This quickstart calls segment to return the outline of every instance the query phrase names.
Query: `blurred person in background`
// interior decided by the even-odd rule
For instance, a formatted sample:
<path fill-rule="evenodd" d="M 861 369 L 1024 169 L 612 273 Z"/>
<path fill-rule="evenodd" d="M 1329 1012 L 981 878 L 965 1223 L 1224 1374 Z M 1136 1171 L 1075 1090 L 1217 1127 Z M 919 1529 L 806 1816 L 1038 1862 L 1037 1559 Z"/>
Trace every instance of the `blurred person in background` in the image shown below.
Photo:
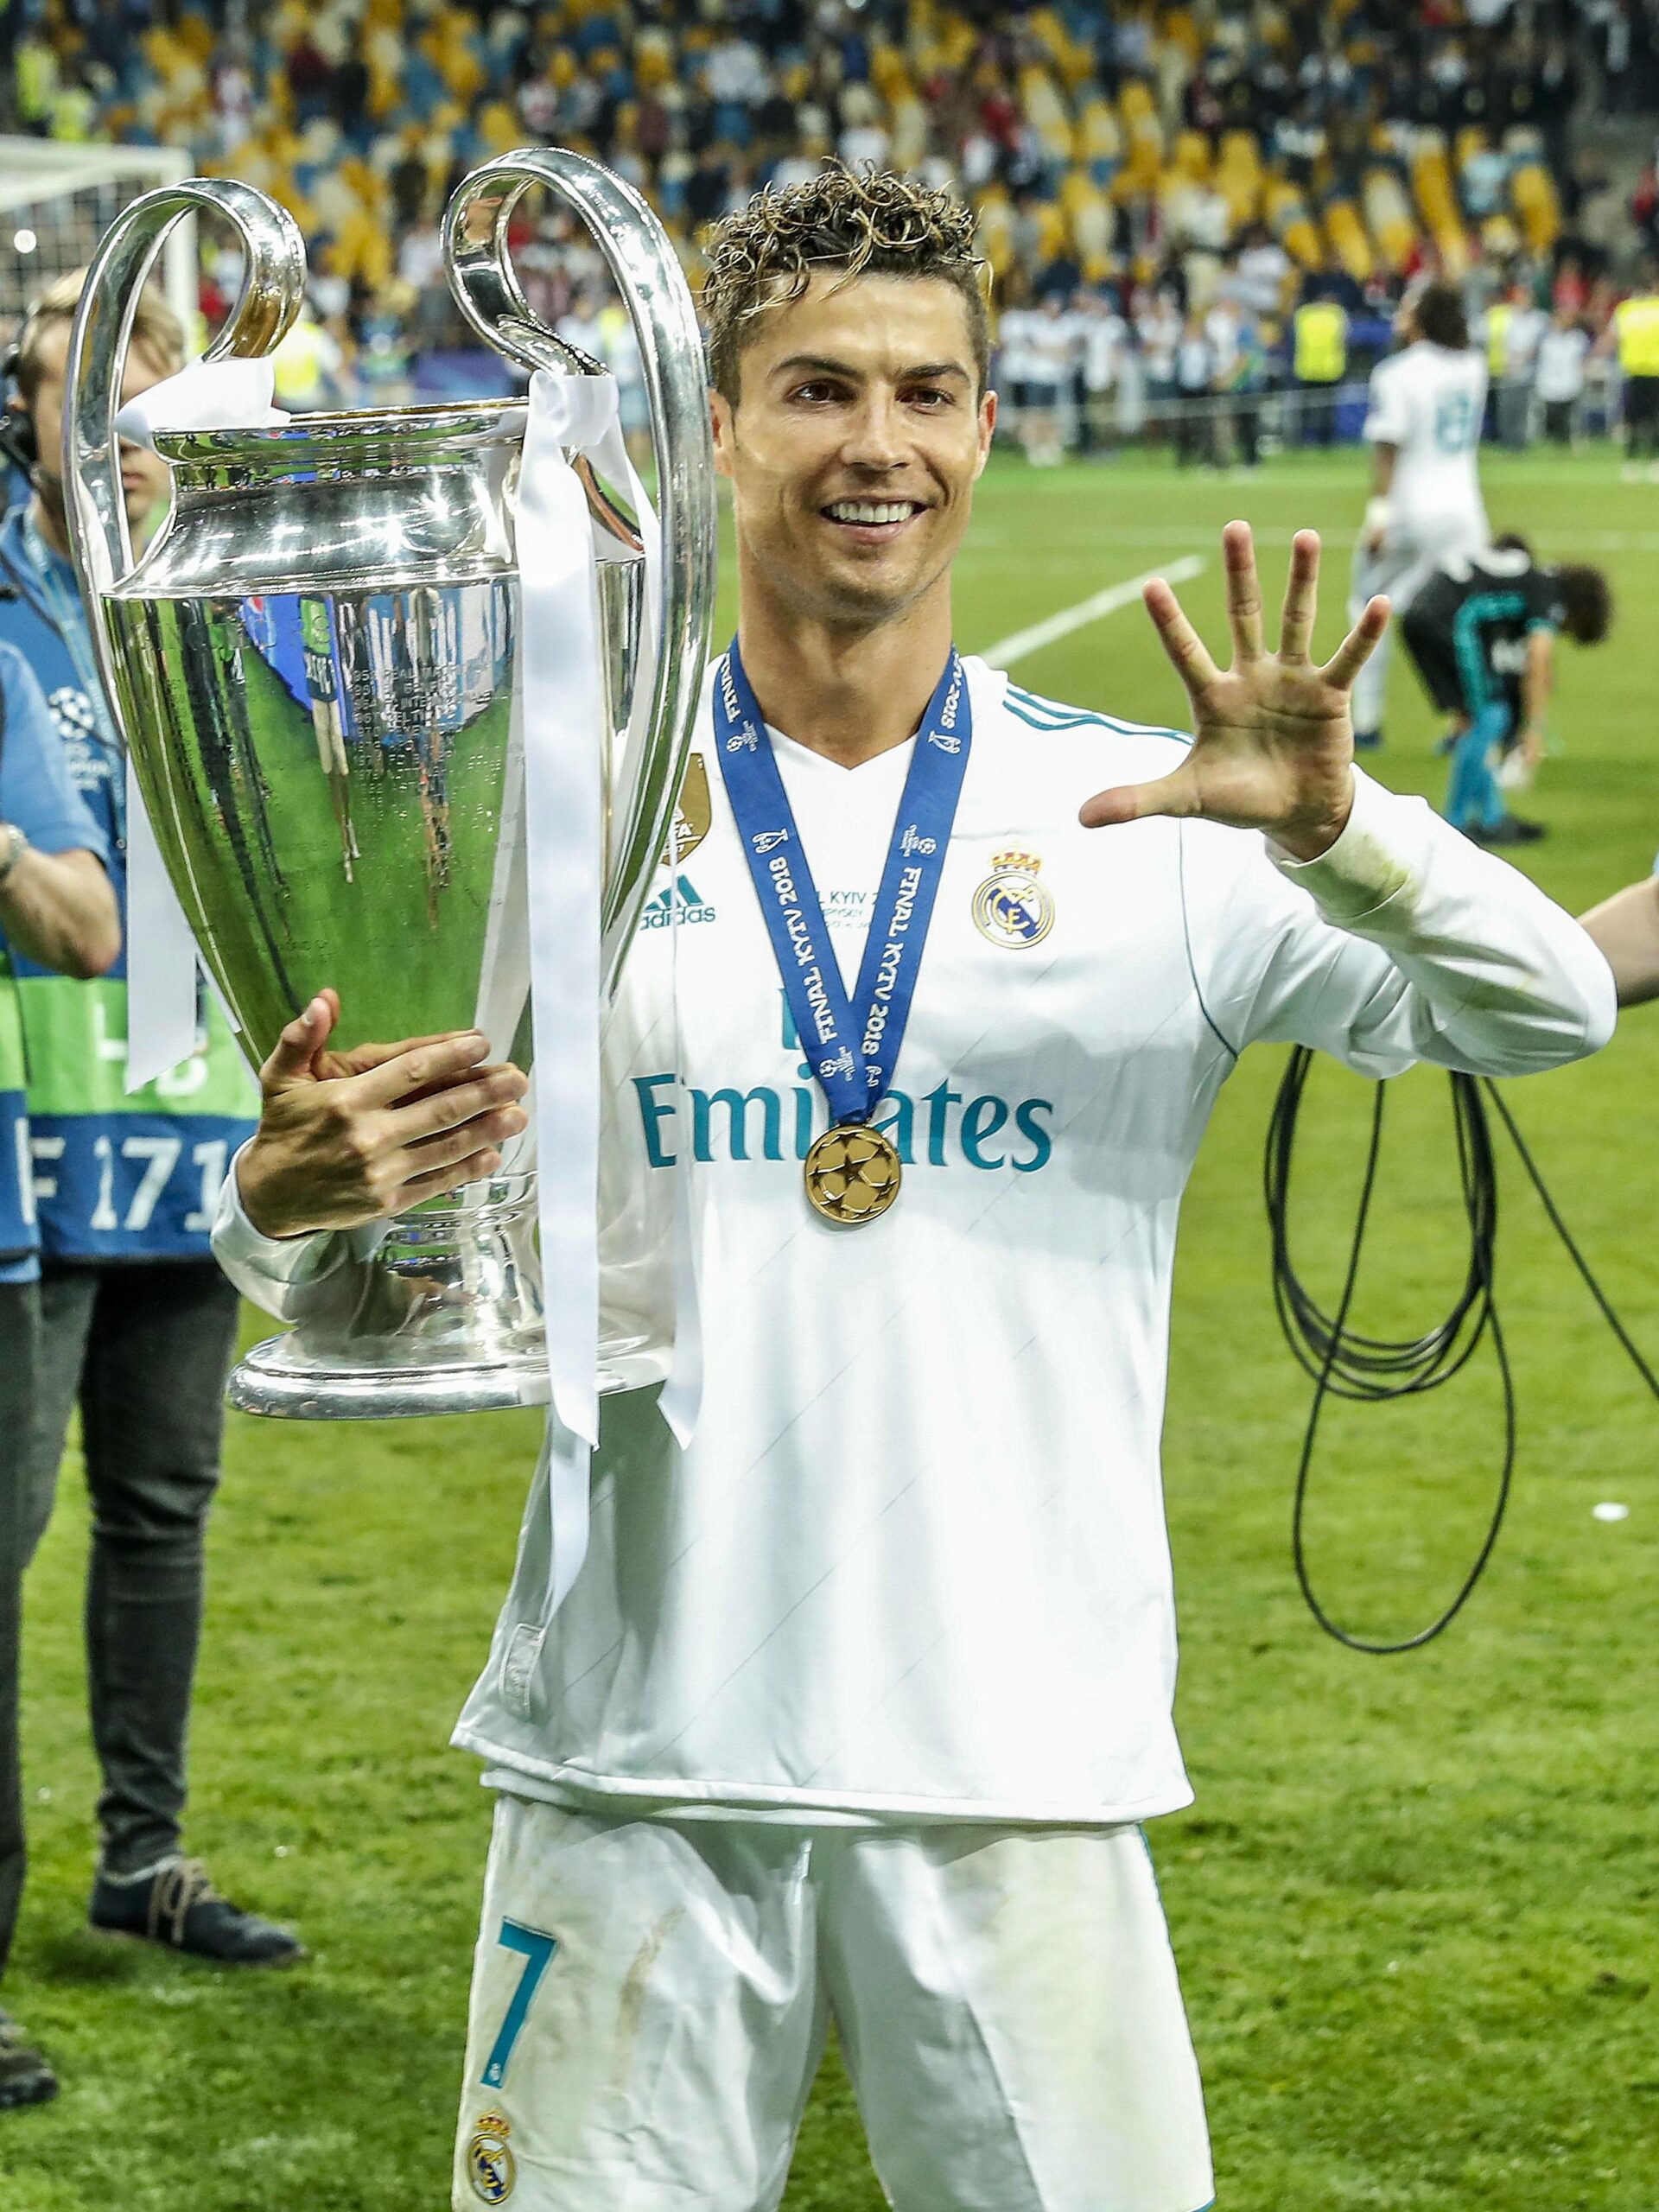
<path fill-rule="evenodd" d="M 1231 361 L 1226 378 L 1229 429 L 1231 441 L 1231 459 L 1251 472 L 1259 467 L 1262 400 L 1268 376 L 1268 351 L 1260 317 L 1247 305 L 1235 308 L 1235 328 Z"/>
<path fill-rule="evenodd" d="M 253 1094 L 234 1039 L 215 1005 L 203 1005 L 194 1057 L 139 1091 L 125 1090 L 126 988 L 123 972 L 72 982 L 19 956 L 17 988 L 28 1051 L 41 1262 L 38 1425 L 29 1459 L 25 1555 L 45 1533 L 75 1403 L 94 1518 L 86 1613 L 92 1727 L 103 1784 L 97 1809 L 101 1847 L 88 1910 L 92 1924 L 226 1964 L 287 1963 L 302 1955 L 291 1935 L 217 1896 L 202 1866 L 182 1852 L 188 1725 L 201 1624 L 206 1522 L 219 1478 L 224 1389 L 236 1338 L 238 1296 L 213 1259 L 207 1237 L 227 1162 L 251 1125 Z M 0 527 L 0 639 L 22 654 L 48 697 L 61 766 L 97 825 L 119 899 L 125 896 L 125 759 L 102 687 L 68 548 L 60 461 L 69 334 L 84 271 L 50 287 L 32 306 L 16 349 L 12 418 L 29 452 L 31 495 Z M 183 365 L 183 334 L 164 301 L 146 296 L 135 321 L 124 393 L 130 399 Z M 167 493 L 167 464 L 146 448 L 122 443 L 122 482 L 130 530 L 142 542 Z"/>
<path fill-rule="evenodd" d="M 569 309 L 555 324 L 556 336 L 594 361 L 604 363 L 606 335 L 593 297 L 584 290 L 578 290 L 572 297 Z"/>
<path fill-rule="evenodd" d="M 1077 347 L 1075 329 L 1060 294 L 1051 289 L 1027 318 L 1025 334 L 1027 360 L 1027 407 L 1021 429 L 1027 459 L 1034 466 L 1059 466 L 1064 458 L 1064 410 L 1071 391 Z"/>
<path fill-rule="evenodd" d="M 308 306 L 304 308 L 272 354 L 275 405 L 293 415 L 334 410 L 343 404 L 346 357 L 338 337 L 322 326 Z"/>
<path fill-rule="evenodd" d="M 1554 685 L 1554 640 L 1560 632 L 1585 645 L 1602 642 L 1611 627 L 1613 600 L 1603 571 L 1584 564 L 1549 568 L 1535 563 L 1525 541 L 1511 534 L 1490 549 L 1446 560 L 1435 568 L 1411 600 L 1402 623 L 1405 643 L 1434 705 L 1448 719 L 1446 742 L 1452 760 L 1443 814 L 1477 844 L 1500 847 L 1535 842 L 1545 834 L 1543 825 L 1511 816 L 1503 798 L 1499 765 L 1512 755 L 1521 772 L 1514 780 L 1528 782 L 1545 754 L 1548 705 Z"/>
<path fill-rule="evenodd" d="M 643 473 L 652 456 L 649 410 L 643 362 L 632 317 L 620 300 L 612 298 L 594 318 L 601 345 L 601 358 L 617 381 L 619 423 L 634 467 Z"/>
<path fill-rule="evenodd" d="M 1177 404 L 1176 359 L 1183 334 L 1184 319 L 1175 301 L 1166 290 L 1156 290 L 1136 318 L 1135 328 L 1147 414 L 1154 428 L 1160 435 L 1169 435 Z"/>
<path fill-rule="evenodd" d="M 1121 390 L 1130 340 L 1127 324 L 1110 297 L 1103 290 L 1090 288 L 1078 294 L 1075 320 L 1080 358 L 1079 379 L 1082 396 L 1080 416 L 1080 448 L 1084 454 L 1096 454 L 1111 448 Z"/>
<path fill-rule="evenodd" d="M 103 834 L 73 787 L 44 694 L 16 649 L 0 642 L 0 1432 L 7 1440 L 0 1453 L 0 1975 L 3 1974 L 18 1917 L 27 1861 L 19 1733 L 22 1591 L 34 1516 L 29 1440 L 36 1427 L 41 1363 L 40 1237 L 30 1176 L 22 1024 L 11 955 L 30 959 L 38 969 L 89 978 L 106 969 L 120 950 L 118 911 L 105 868 L 110 854 Z M 58 2089 L 53 2069 L 7 2012 L 0 2009 L 0 2112 L 47 2101 Z"/>
<path fill-rule="evenodd" d="M 1315 276 L 1292 318 L 1292 369 L 1296 397 L 1294 405 L 1294 443 L 1328 446 L 1335 441 L 1337 396 L 1347 371 L 1349 312 L 1328 283 Z"/>
<path fill-rule="evenodd" d="M 1023 271 L 1016 268 L 1001 288 L 1002 300 L 996 328 L 997 378 L 1000 391 L 1006 395 L 1005 424 L 1031 457 L 1027 427 L 1031 404 L 1032 355 L 1028 339 L 1037 312 L 1028 302 L 1028 291 Z"/>
<path fill-rule="evenodd" d="M 1632 467 L 1643 461 L 1659 462 L 1659 259 L 1644 259 L 1636 289 L 1616 307 L 1597 350 L 1615 353 L 1623 382 L 1623 409 L 1626 461 Z"/>
<path fill-rule="evenodd" d="M 1530 286 L 1519 281 L 1510 287 L 1501 359 L 1502 382 L 1498 390 L 1497 425 L 1499 442 L 1509 450 L 1524 450 L 1531 442 L 1533 409 L 1540 347 L 1549 326 L 1549 316 L 1536 305 Z"/>
<path fill-rule="evenodd" d="M 1185 318 L 1176 354 L 1177 417 L 1176 432 L 1176 460 L 1184 467 L 1195 461 L 1213 465 L 1215 460 L 1216 363 L 1214 348 L 1206 328 L 1206 316 L 1194 309 Z"/>
<path fill-rule="evenodd" d="M 1372 449 L 1372 489 L 1355 555 L 1351 605 L 1363 605 L 1373 594 L 1386 594 L 1398 615 L 1407 612 L 1416 591 L 1441 561 L 1473 556 L 1491 542 L 1478 480 L 1477 459 L 1487 391 L 1487 371 L 1471 345 L 1463 303 L 1450 284 L 1436 281 L 1422 286 L 1403 302 L 1395 326 L 1402 348 L 1379 364 L 1372 374 L 1363 436 Z M 1357 747 L 1380 746 L 1389 642 L 1386 635 L 1355 683 L 1354 713 Z"/>
<path fill-rule="evenodd" d="M 1544 435 L 1550 442 L 1564 446 L 1578 442 L 1580 408 L 1585 389 L 1586 364 L 1592 343 L 1576 313 L 1558 305 L 1539 343 L 1535 391 L 1543 415 Z"/>

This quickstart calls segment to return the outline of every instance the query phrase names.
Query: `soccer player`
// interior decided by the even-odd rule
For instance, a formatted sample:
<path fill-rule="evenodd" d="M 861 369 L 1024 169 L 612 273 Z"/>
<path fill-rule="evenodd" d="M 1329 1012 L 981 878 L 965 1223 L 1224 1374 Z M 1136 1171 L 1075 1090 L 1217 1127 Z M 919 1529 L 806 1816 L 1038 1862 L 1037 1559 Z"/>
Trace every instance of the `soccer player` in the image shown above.
<path fill-rule="evenodd" d="M 996 415 L 971 212 L 899 177 L 830 172 L 727 217 L 714 233 L 705 293 L 717 465 L 732 483 L 741 614 L 734 647 L 710 674 L 696 742 L 710 810 L 690 855 L 705 920 L 680 935 L 641 934 L 607 1027 L 607 1174 L 644 1198 L 687 1175 L 705 1346 L 700 1416 L 682 1447 L 646 1389 L 607 1401 L 594 1476 L 592 1553 L 550 1619 L 546 1454 L 491 1658 L 456 1731 L 499 1793 L 477 1959 L 454 2199 L 547 2212 L 771 2212 L 831 2017 L 854 2078 L 877 2171 L 899 2212 L 1198 2212 L 1213 2193 L 1199 2082 L 1141 1822 L 1191 1800 L 1171 1721 L 1176 1642 L 1158 1461 L 1176 1216 L 1202 1129 L 1223 1081 L 1252 1039 L 1305 1039 L 1378 1076 L 1418 1058 L 1512 1074 L 1592 1051 L 1611 1027 L 1611 978 L 1584 933 L 1527 880 L 1353 770 L 1347 694 L 1387 618 L 1379 602 L 1325 664 L 1312 658 L 1318 540 L 1299 534 L 1276 649 L 1269 645 L 1248 529 L 1224 534 L 1233 663 L 1218 670 L 1166 584 L 1148 587 L 1148 610 L 1190 695 L 1195 740 L 1042 698 L 952 647 L 951 575 Z M 216 1237 L 226 1265 L 273 1311 L 303 1312 L 341 1249 L 400 1204 L 487 1169 L 523 1126 L 520 1077 L 486 1067 L 475 1034 L 334 1059 L 328 994 L 289 1024 L 265 1068 L 263 1122 L 227 1186 Z"/>
<path fill-rule="evenodd" d="M 89 982 L 52 974 L 25 956 L 16 985 L 29 1063 L 29 1112 L 40 1215 L 41 1353 L 24 1544 L 32 1550 L 48 1522 L 71 1415 L 78 1402 L 93 1522 L 86 1605 L 89 1706 L 103 1783 L 98 1807 L 100 1849 L 88 1910 L 93 1925 L 231 1965 L 289 1963 L 303 1955 L 292 1935 L 220 1897 L 181 1842 L 189 1715 L 202 1615 L 206 1523 L 219 1478 L 224 1386 L 237 1335 L 238 1296 L 212 1258 L 207 1235 L 229 1159 L 251 1128 L 252 1090 L 235 1039 L 216 1007 L 204 1007 L 197 1051 L 175 1071 L 134 1092 L 125 1090 L 126 987 L 124 967 Z M 102 830 L 118 896 L 125 898 L 125 758 L 105 698 L 68 546 L 60 456 L 67 358 L 81 279 L 72 274 L 48 288 L 30 308 L 17 346 L 10 440 L 22 433 L 32 494 L 0 524 L 0 637 L 22 654 L 47 695 L 64 766 Z M 129 398 L 183 365 L 183 331 L 162 300 L 145 297 L 135 317 L 125 388 Z M 124 444 L 121 478 L 130 528 L 141 539 L 167 493 L 167 466 L 156 454 Z"/>
<path fill-rule="evenodd" d="M 1504 845 L 1533 842 L 1545 835 L 1543 825 L 1515 817 L 1507 809 L 1495 768 L 1496 759 L 1514 749 L 1528 778 L 1544 756 L 1547 705 L 1554 686 L 1555 637 L 1563 631 L 1580 645 L 1599 644 L 1611 627 L 1613 601 L 1605 573 L 1586 564 L 1548 568 L 1535 562 L 1524 540 L 1510 535 L 1490 550 L 1443 563 L 1416 594 L 1402 622 L 1407 645 L 1435 706 L 1447 716 L 1452 767 L 1444 811 L 1448 821 L 1479 844 Z"/>
<path fill-rule="evenodd" d="M 1477 455 L 1486 401 L 1487 372 L 1478 352 L 1471 349 L 1463 305 L 1452 285 L 1433 281 L 1406 296 L 1395 324 L 1404 344 L 1373 371 L 1364 435 L 1373 448 L 1373 488 L 1356 552 L 1350 615 L 1354 620 L 1371 594 L 1386 594 L 1401 615 L 1438 563 L 1474 554 L 1491 540 L 1477 473 Z M 1363 669 L 1354 686 L 1352 707 L 1357 746 L 1364 750 L 1381 745 L 1387 658 L 1386 639 Z"/>

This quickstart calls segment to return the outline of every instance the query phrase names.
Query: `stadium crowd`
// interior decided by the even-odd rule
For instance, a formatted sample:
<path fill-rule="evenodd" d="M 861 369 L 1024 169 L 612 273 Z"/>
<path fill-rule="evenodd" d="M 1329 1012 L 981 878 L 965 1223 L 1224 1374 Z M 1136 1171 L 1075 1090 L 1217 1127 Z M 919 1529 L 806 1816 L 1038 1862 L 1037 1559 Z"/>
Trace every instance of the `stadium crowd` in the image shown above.
<path fill-rule="evenodd" d="M 962 0 L 557 0 L 550 6 L 362 0 L 251 11 L 242 0 L 35 0 L 16 49 L 11 99 L 25 130 L 186 145 L 201 171 L 234 174 L 271 191 L 296 213 L 311 246 L 313 315 L 290 340 L 282 376 L 288 405 L 315 406 L 477 375 L 442 280 L 438 220 L 454 183 L 481 158 L 538 139 L 594 152 L 648 196 L 695 270 L 702 228 L 760 188 L 810 175 L 825 159 L 899 168 L 968 195 L 995 282 L 1006 424 L 1038 462 L 1168 428 L 1184 459 L 1254 458 L 1264 417 L 1284 442 L 1351 434 L 1401 289 L 1428 269 L 1459 283 L 1495 372 L 1494 432 L 1513 443 L 1616 420 L 1618 381 L 1605 361 L 1609 315 L 1659 237 L 1659 177 L 1650 162 L 1633 196 L 1615 186 L 1602 149 L 1573 140 L 1584 103 L 1641 115 L 1659 107 L 1659 4 L 1641 0 L 1187 0 L 1187 4 L 1002 8 Z M 594 251 L 563 217 L 526 215 L 520 257 L 537 308 L 637 387 L 637 363 Z M 236 278 L 231 255 L 210 268 L 202 305 L 211 321 Z"/>

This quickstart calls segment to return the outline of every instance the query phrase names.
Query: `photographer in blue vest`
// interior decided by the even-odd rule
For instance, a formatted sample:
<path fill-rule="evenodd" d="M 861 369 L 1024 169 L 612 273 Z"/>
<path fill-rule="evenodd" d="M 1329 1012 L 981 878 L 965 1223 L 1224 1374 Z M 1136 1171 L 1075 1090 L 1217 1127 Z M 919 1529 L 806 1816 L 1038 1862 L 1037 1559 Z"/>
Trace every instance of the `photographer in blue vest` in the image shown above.
<path fill-rule="evenodd" d="M 224 1387 L 237 1333 L 238 1296 L 211 1257 L 207 1236 L 226 1164 L 251 1127 L 254 1093 L 226 1020 L 204 997 L 194 1053 L 168 1074 L 129 1094 L 125 1088 L 126 991 L 124 963 L 92 981 L 73 981 L 23 956 L 14 963 L 29 1071 L 28 1100 L 41 1248 L 41 1350 L 26 1550 L 48 1522 L 71 1412 L 78 1399 L 93 1522 L 86 1616 L 91 1720 L 104 1783 L 98 1806 L 101 1849 L 89 1908 L 92 1924 L 232 1965 L 284 1963 L 303 1955 L 293 1936 L 221 1897 L 181 1844 L 187 1735 L 202 1614 L 204 1529 L 219 1475 Z M 33 303 L 9 362 L 3 435 L 9 457 L 27 473 L 32 495 L 0 524 L 0 637 L 22 654 L 46 695 L 63 764 L 105 835 L 118 893 L 125 903 L 125 762 L 103 690 L 68 550 L 60 467 L 65 367 L 81 276 L 62 278 Z M 162 300 L 146 296 L 135 320 L 124 397 L 130 398 L 183 365 L 182 331 Z M 168 486 L 165 464 L 150 452 L 124 443 L 121 481 L 135 541 L 158 518 Z"/>
<path fill-rule="evenodd" d="M 22 1027 L 13 960 L 28 959 L 35 970 L 91 979 L 111 965 L 120 949 L 118 908 L 106 870 L 106 842 L 69 778 L 45 699 L 19 654 L 0 644 L 0 1974 L 3 1972 L 17 1918 L 26 1864 L 18 1731 L 21 1590 L 29 1539 L 31 1488 L 28 1440 L 34 1425 L 41 1351 L 39 1234 L 31 1187 Z M 56 2091 L 53 2072 L 4 2012 L 0 2012 L 0 2110 L 42 2101 Z"/>

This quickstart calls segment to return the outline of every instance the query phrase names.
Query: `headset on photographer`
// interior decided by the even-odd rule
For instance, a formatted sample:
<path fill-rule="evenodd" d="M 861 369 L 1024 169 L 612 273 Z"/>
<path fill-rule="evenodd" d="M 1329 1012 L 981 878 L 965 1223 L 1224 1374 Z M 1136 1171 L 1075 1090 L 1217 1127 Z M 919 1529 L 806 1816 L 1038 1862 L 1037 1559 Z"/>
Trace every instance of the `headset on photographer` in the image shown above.
<path fill-rule="evenodd" d="M 0 359 L 0 453 L 34 485 L 40 474 L 52 473 L 42 469 L 36 429 L 32 411 L 23 401 L 20 377 L 26 340 L 35 311 L 31 308 L 25 315 L 22 327 Z"/>

